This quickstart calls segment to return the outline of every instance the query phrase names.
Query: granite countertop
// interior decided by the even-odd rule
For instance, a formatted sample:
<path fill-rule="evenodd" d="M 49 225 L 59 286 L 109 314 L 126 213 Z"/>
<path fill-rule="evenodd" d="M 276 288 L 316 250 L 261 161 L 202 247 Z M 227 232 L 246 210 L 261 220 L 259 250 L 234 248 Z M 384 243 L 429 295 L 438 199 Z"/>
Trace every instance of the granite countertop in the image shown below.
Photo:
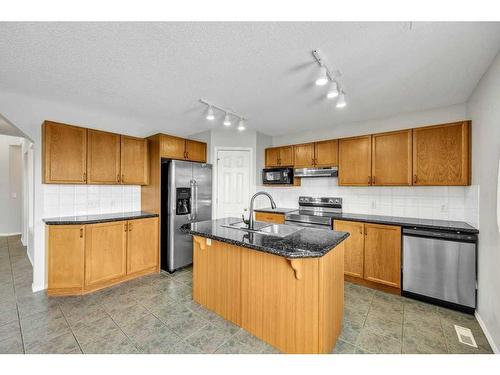
<path fill-rule="evenodd" d="M 470 225 L 464 222 L 458 221 L 423 219 L 404 217 L 400 217 L 375 215 L 343 213 L 341 214 L 332 214 L 331 217 L 335 220 L 340 220 L 355 221 L 375 223 L 379 224 L 398 225 L 404 227 L 416 227 L 433 229 L 458 231 L 466 233 L 480 233 L 477 229 Z"/>
<path fill-rule="evenodd" d="M 268 207 L 266 208 L 254 208 L 254 212 L 264 212 L 269 213 L 284 214 L 298 210 L 298 208 L 288 208 L 278 207 L 274 208 Z"/>
<path fill-rule="evenodd" d="M 237 218 L 223 218 L 225 219 L 212 220 L 186 224 L 181 227 L 182 232 L 203 237 L 276 255 L 288 258 L 307 258 L 322 257 L 348 237 L 349 233 L 330 230 L 300 227 L 300 230 L 284 238 L 236 229 L 221 226 L 226 225 L 242 220 Z"/>
<path fill-rule="evenodd" d="M 45 218 L 42 220 L 48 225 L 60 225 L 83 224 L 90 224 L 126 220 L 140 219 L 145 218 L 158 217 L 158 214 L 151 213 L 143 211 L 133 211 L 133 212 L 101 214 L 90 215 L 72 216 L 67 217 Z"/>

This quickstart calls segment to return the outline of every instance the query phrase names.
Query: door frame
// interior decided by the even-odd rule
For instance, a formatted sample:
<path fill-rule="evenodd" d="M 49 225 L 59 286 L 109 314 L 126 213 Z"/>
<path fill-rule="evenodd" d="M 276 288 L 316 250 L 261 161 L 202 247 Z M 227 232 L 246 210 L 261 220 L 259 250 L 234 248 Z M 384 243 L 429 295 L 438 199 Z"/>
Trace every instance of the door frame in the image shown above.
<path fill-rule="evenodd" d="M 218 189 L 217 191 L 218 183 L 218 151 L 248 151 L 250 156 L 250 172 L 249 170 L 250 186 L 249 190 L 251 195 L 247 199 L 249 200 L 255 189 L 256 184 L 255 181 L 255 167 L 254 152 L 253 148 L 249 147 L 229 147 L 219 146 L 214 148 L 214 159 L 213 163 L 215 167 L 213 174 L 212 191 L 214 192 L 214 196 L 212 208 L 212 216 L 214 219 L 218 219 L 217 215 L 218 207 Z"/>

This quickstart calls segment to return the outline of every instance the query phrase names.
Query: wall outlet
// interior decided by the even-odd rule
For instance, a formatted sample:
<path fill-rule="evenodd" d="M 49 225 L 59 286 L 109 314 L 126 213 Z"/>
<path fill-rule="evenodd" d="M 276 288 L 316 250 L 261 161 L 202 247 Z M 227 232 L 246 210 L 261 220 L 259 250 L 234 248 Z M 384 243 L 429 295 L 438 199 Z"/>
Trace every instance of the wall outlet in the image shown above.
<path fill-rule="evenodd" d="M 443 213 L 447 213 L 448 211 L 448 205 L 446 204 L 442 204 L 441 207 L 441 212 Z"/>

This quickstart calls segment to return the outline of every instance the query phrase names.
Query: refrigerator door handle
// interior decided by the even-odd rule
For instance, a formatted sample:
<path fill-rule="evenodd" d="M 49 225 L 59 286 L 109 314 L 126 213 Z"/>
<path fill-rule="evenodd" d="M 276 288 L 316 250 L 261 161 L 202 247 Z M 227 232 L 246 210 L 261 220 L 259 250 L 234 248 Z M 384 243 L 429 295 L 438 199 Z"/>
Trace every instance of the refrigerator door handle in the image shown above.
<path fill-rule="evenodd" d="M 194 220 L 197 220 L 198 218 L 198 185 L 196 180 L 193 180 L 194 184 L 194 190 L 195 196 L 194 194 L 195 199 L 194 204 Z"/>
<path fill-rule="evenodd" d="M 196 201 L 194 200 L 195 194 L 195 180 L 190 180 L 190 200 L 191 208 L 190 212 L 191 212 L 188 216 L 188 220 L 190 221 L 194 221 L 196 217 L 196 211 L 195 213 L 196 207 Z"/>

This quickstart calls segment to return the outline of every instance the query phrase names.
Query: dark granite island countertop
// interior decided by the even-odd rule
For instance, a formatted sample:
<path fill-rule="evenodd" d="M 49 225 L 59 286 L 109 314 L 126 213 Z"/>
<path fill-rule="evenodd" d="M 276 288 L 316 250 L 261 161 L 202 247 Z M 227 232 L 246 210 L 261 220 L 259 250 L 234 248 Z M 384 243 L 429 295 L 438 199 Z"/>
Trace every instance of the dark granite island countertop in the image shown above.
<path fill-rule="evenodd" d="M 223 218 L 225 219 L 212 220 L 186 224 L 181 227 L 181 231 L 190 234 L 256 250 L 288 258 L 315 258 L 324 256 L 338 245 L 349 236 L 349 233 L 330 230 L 300 227 L 298 231 L 284 238 L 256 232 L 250 232 L 222 226 L 241 221 L 241 219 L 235 218 Z"/>
<path fill-rule="evenodd" d="M 56 225 L 89 224 L 117 221 L 128 220 L 141 219 L 145 218 L 158 217 L 158 214 L 151 213 L 143 211 L 132 211 L 134 212 L 116 213 L 103 214 L 85 215 L 64 217 L 48 218 L 44 218 L 43 221 L 48 225 Z"/>

